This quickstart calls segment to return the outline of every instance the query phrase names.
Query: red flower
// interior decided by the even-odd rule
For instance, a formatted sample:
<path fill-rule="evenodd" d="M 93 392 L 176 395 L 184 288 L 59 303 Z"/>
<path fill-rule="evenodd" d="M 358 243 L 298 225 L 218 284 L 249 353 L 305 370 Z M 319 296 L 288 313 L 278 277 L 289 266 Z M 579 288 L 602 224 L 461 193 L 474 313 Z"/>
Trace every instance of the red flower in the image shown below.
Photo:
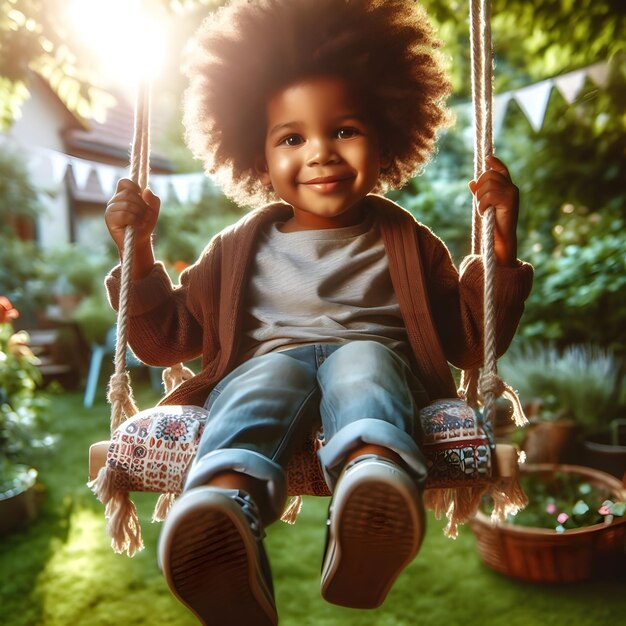
<path fill-rule="evenodd" d="M 190 266 L 190 264 L 181 260 L 174 262 L 173 266 L 175 270 L 179 273 L 180 273 Z"/>
<path fill-rule="evenodd" d="M 19 312 L 14 308 L 9 299 L 4 296 L 0 296 L 0 323 L 7 323 L 19 317 Z"/>

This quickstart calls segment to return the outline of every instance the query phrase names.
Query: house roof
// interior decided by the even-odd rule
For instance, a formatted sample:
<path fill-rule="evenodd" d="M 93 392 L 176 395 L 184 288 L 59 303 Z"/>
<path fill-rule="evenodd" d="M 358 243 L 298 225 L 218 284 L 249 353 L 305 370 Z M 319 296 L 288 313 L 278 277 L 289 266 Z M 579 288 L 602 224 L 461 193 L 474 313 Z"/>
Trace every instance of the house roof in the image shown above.
<path fill-rule="evenodd" d="M 67 127 L 63 134 L 66 152 L 72 156 L 100 163 L 119 167 L 121 171 L 120 175 L 126 175 L 128 168 L 134 131 L 134 108 L 123 95 L 114 95 L 117 104 L 107 109 L 104 122 L 93 119 L 85 120 L 83 128 L 74 126 Z M 101 204 L 109 200 L 108 193 L 102 188 L 95 170 L 92 170 L 82 188 L 78 187 L 74 173 L 68 177 L 70 195 L 75 201 L 93 204 Z M 170 173 L 174 171 L 174 164 L 164 156 L 153 150 L 150 155 L 150 171 L 154 173 Z M 163 124 L 153 116 L 151 123 L 151 133 L 153 137 L 163 132 Z"/>
<path fill-rule="evenodd" d="M 129 159 L 134 127 L 134 111 L 132 105 L 122 96 L 116 95 L 116 105 L 107 109 L 105 121 L 101 122 L 94 120 L 87 120 L 86 128 L 68 128 L 63 137 L 68 154 L 82 158 L 117 165 L 126 165 Z M 172 172 L 174 167 L 171 161 L 164 156 L 152 151 L 150 159 L 152 170 L 164 173 Z M 153 135 L 158 134 L 162 127 L 157 120 L 152 119 L 151 126 Z"/>

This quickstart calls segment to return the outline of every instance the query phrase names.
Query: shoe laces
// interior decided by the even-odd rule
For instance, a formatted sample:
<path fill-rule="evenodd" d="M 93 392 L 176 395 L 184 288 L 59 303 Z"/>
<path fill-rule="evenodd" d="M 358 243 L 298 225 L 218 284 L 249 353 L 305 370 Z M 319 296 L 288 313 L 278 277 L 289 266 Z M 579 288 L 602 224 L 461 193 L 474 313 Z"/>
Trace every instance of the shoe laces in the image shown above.
<path fill-rule="evenodd" d="M 245 517 L 249 525 L 251 532 L 257 541 L 261 541 L 265 536 L 265 532 L 262 524 L 260 520 L 260 516 L 258 508 L 255 502 L 247 492 L 240 490 L 226 490 L 228 495 L 240 506 Z"/>

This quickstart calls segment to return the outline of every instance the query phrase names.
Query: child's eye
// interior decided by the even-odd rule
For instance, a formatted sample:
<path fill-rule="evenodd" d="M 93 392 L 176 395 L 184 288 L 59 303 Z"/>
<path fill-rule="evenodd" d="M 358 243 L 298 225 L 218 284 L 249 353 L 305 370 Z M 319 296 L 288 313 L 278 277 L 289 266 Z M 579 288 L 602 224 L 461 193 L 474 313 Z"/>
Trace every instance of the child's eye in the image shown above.
<path fill-rule="evenodd" d="M 351 127 L 342 127 L 336 131 L 336 137 L 340 139 L 349 139 L 355 136 L 360 133 L 357 128 Z"/>
<path fill-rule="evenodd" d="M 294 134 L 295 135 L 290 135 L 282 139 L 280 143 L 281 145 L 294 146 L 300 145 L 303 141 L 303 139 L 300 135 Z"/>

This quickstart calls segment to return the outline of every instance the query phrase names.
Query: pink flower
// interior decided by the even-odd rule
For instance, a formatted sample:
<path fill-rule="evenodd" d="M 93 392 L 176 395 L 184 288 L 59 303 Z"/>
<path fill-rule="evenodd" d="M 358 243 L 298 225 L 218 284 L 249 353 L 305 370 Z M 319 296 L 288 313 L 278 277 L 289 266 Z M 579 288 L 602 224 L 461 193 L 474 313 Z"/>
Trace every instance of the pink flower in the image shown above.
<path fill-rule="evenodd" d="M 556 505 L 553 503 L 548 503 L 546 507 L 546 511 L 547 513 L 552 514 L 556 513 Z"/>
<path fill-rule="evenodd" d="M 608 506 L 604 505 L 598 509 L 598 513 L 601 515 L 605 516 L 610 514 L 610 510 Z"/>
<path fill-rule="evenodd" d="M 564 524 L 569 518 L 569 517 L 565 512 L 561 513 L 557 516 L 557 520 L 559 523 L 560 524 Z"/>

